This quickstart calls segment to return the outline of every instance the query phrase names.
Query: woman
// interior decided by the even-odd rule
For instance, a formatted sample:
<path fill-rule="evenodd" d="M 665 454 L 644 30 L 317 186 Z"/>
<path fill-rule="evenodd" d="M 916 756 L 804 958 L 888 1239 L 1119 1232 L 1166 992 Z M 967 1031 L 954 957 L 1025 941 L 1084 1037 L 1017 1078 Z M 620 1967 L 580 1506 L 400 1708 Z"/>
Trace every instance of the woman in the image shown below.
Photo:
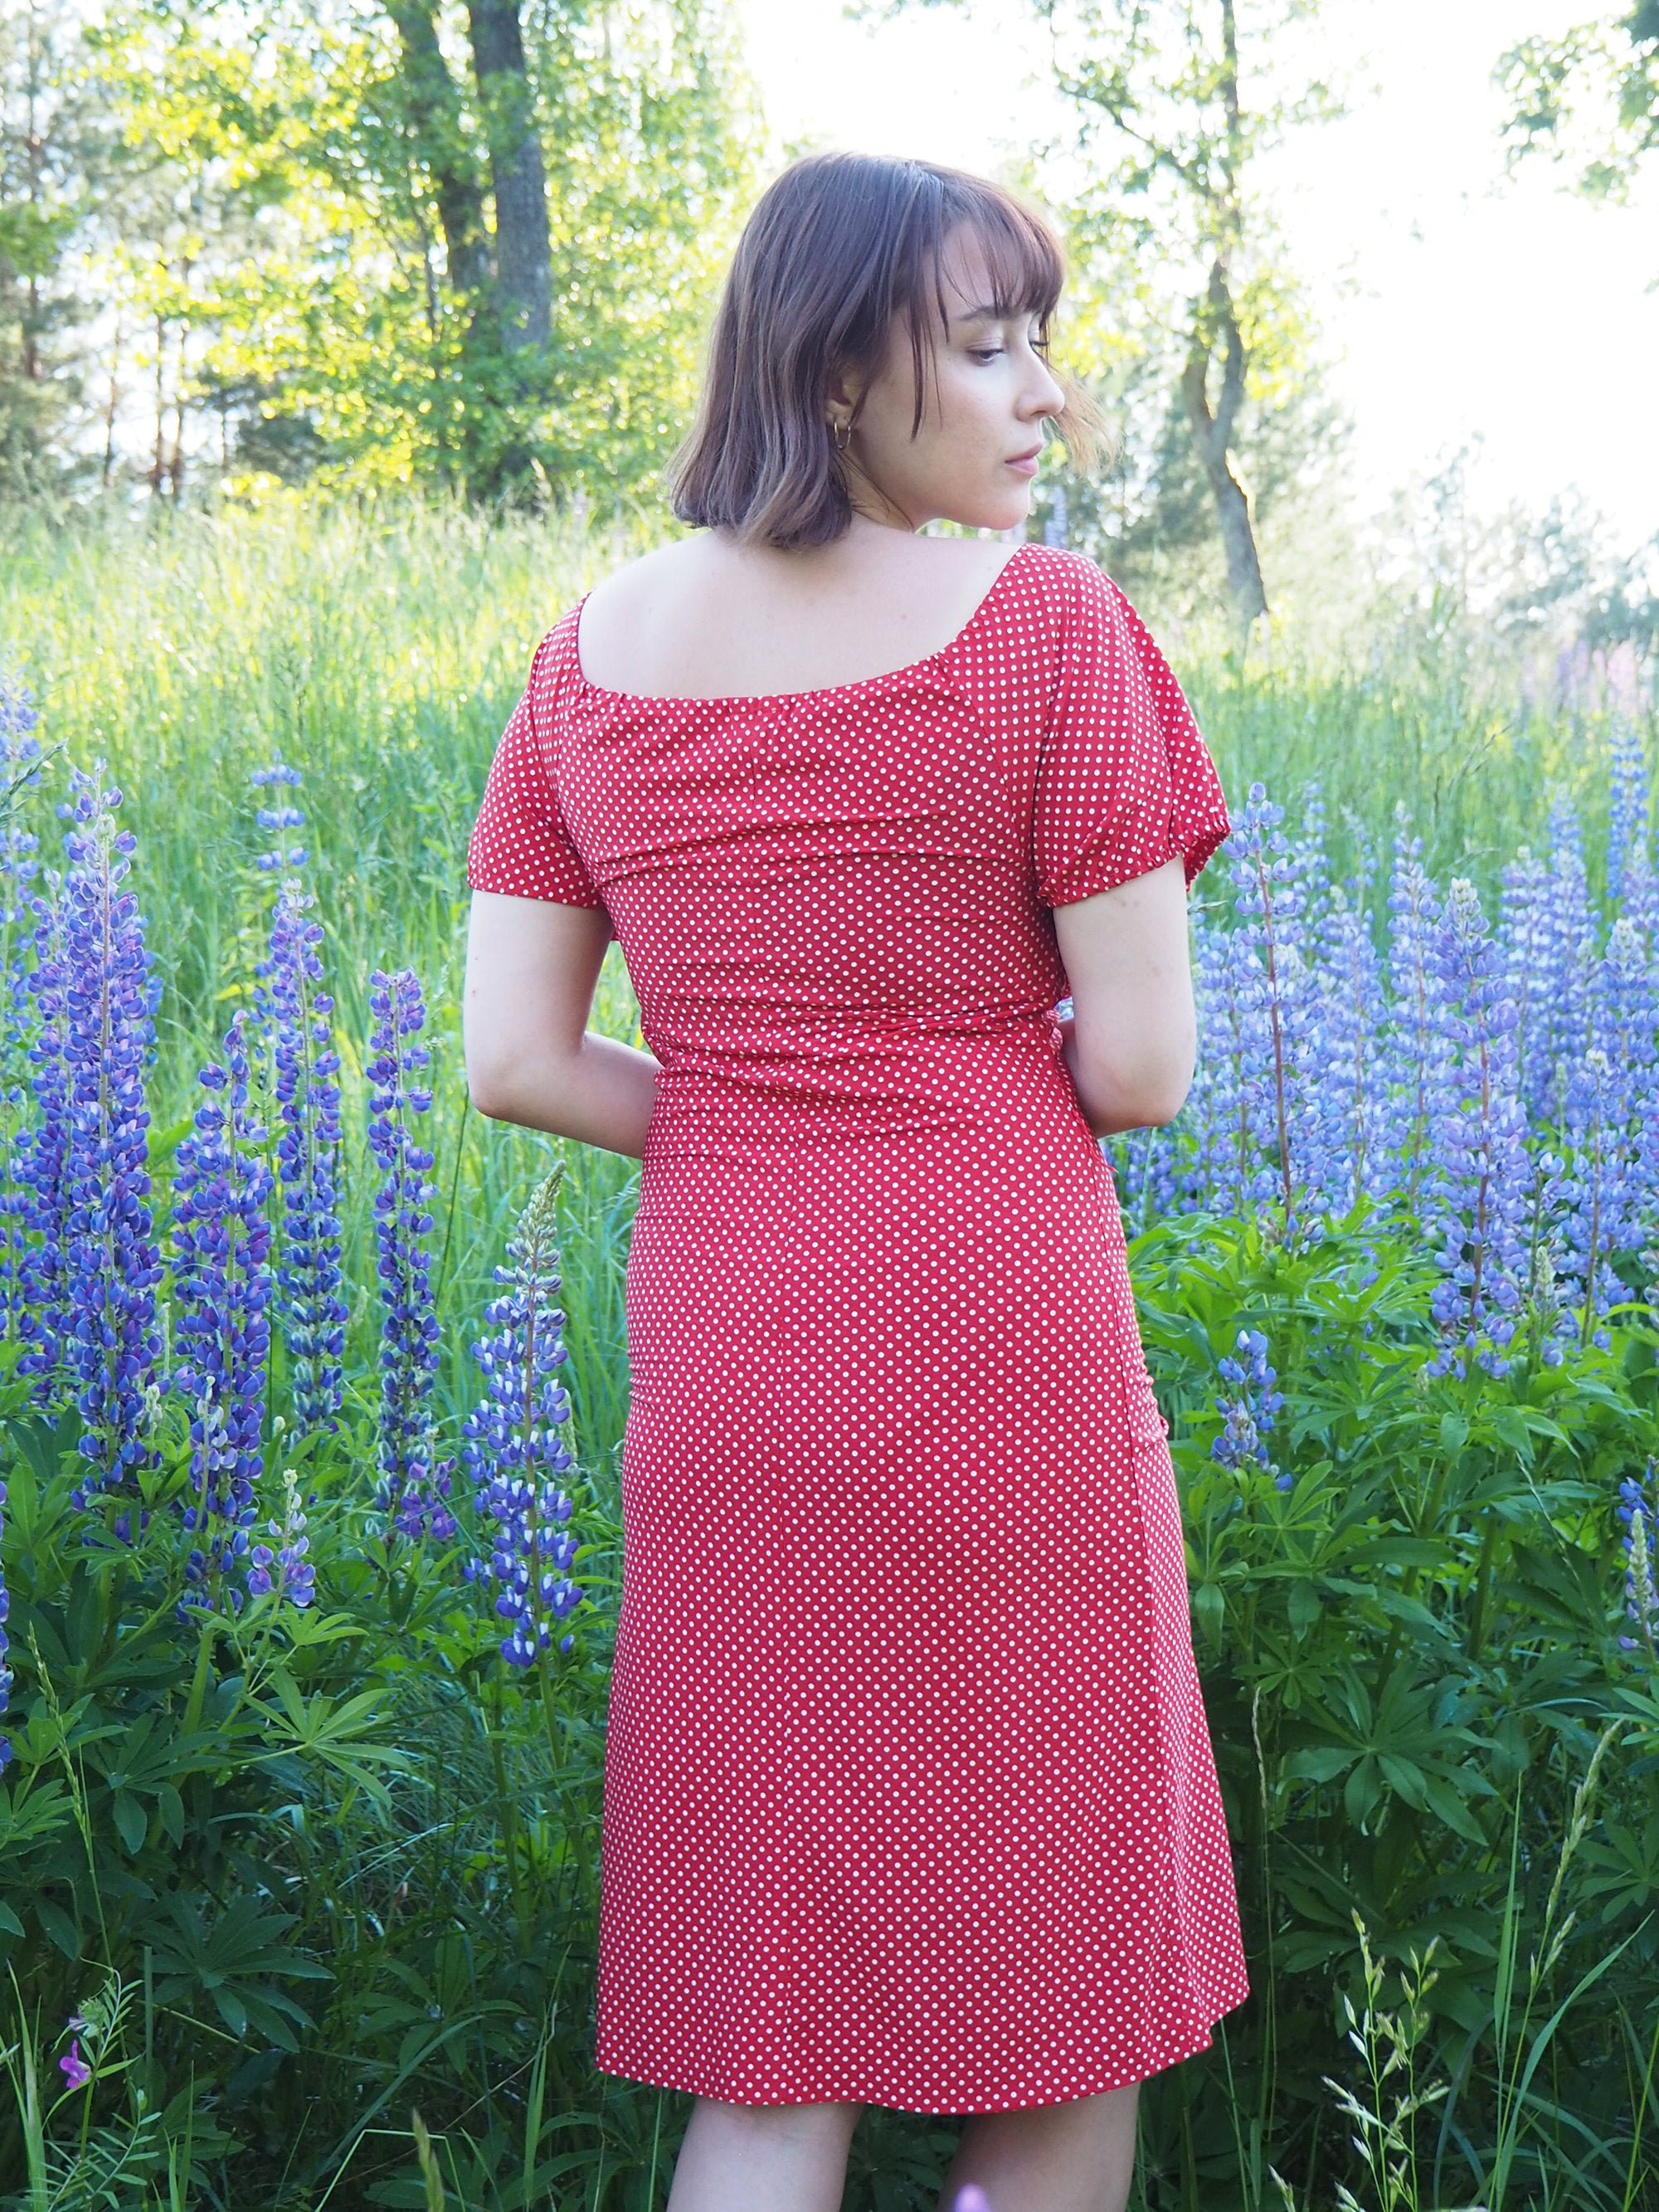
<path fill-rule="evenodd" d="M 1137 1329 L 1113 1184 L 1097 1137 L 1171 1118 L 1190 1085 L 1195 1046 L 1185 890 L 1230 829 L 1218 778 L 1171 672 L 1127 602 L 1086 558 L 1035 544 L 920 537 L 935 517 L 999 532 L 1023 523 L 1048 424 L 1087 447 L 1086 407 L 1044 358 L 1064 264 L 1047 224 L 995 185 L 932 164 L 816 155 L 775 180 L 747 224 L 717 313 L 700 416 L 672 472 L 675 513 L 701 530 L 611 574 L 548 632 L 495 761 L 472 842 L 465 1053 L 472 1097 L 483 1113 L 643 1159 L 626 1291 L 631 1394 L 622 1477 L 626 1559 L 606 1750 L 597 2056 L 601 2069 L 696 2096 L 670 2197 L 672 2212 L 831 2212 L 861 2106 L 970 2115 L 943 2202 L 958 2212 L 1119 2212 L 1129 2189 L 1138 2081 L 1208 2044 L 1213 2021 L 1247 1996 L 1226 1834 L 1192 1654 L 1178 1500 Z M 586 1032 L 592 986 L 614 932 L 637 992 L 647 1052 Z"/>

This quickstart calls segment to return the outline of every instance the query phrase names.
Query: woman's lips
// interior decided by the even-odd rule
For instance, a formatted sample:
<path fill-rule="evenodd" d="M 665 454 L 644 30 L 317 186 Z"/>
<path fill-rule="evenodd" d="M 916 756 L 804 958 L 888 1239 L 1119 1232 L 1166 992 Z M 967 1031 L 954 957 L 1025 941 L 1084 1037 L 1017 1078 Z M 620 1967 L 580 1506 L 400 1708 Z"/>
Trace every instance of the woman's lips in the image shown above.
<path fill-rule="evenodd" d="M 1040 455 L 1034 455 L 1007 461 L 1005 465 L 1028 477 L 1034 477 L 1037 471 Z"/>

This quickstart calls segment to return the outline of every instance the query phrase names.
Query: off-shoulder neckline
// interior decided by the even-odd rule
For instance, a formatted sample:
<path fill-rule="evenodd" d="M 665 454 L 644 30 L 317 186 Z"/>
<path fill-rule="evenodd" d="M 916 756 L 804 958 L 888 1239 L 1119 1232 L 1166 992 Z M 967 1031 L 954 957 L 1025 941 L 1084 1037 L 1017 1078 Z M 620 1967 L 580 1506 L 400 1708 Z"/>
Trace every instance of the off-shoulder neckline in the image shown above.
<path fill-rule="evenodd" d="M 958 651 L 989 612 L 1021 554 L 1033 550 L 1034 541 L 1017 542 L 969 617 L 952 638 L 933 653 L 904 665 L 842 684 L 799 690 L 757 694 L 690 695 L 656 695 L 620 691 L 591 683 L 581 668 L 578 645 L 580 613 L 589 594 L 585 592 L 569 615 L 568 667 L 577 690 L 582 695 L 628 706 L 655 706 L 688 708 L 767 704 L 847 696 L 931 668 Z"/>

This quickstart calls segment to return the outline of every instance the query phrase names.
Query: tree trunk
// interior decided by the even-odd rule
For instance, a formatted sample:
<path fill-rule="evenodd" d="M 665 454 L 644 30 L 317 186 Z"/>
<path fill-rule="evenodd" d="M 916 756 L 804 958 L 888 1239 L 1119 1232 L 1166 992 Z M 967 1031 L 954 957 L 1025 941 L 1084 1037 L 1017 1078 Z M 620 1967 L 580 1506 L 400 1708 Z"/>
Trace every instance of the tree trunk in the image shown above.
<path fill-rule="evenodd" d="M 1232 470 L 1229 451 L 1243 392 L 1245 350 L 1223 262 L 1218 257 L 1212 264 L 1207 296 L 1196 318 L 1182 381 L 1186 411 L 1215 503 L 1227 565 L 1229 586 L 1237 619 L 1246 632 L 1257 617 L 1269 612 L 1247 493 Z M 1218 339 L 1224 347 L 1221 393 L 1212 411 L 1208 392 L 1211 360 Z"/>
<path fill-rule="evenodd" d="M 502 343 L 509 352 L 530 346 L 545 348 L 550 343 L 551 270 L 544 171 L 522 39 L 517 0 L 470 0 L 469 19 L 475 70 L 484 115 L 495 204 L 497 298 Z"/>
<path fill-rule="evenodd" d="M 390 0 L 390 12 L 400 40 L 404 109 L 422 159 L 434 179 L 445 247 L 448 284 L 458 293 L 475 298 L 484 291 L 490 277 L 482 191 L 462 131 L 460 95 L 439 44 L 434 22 L 435 0 Z"/>

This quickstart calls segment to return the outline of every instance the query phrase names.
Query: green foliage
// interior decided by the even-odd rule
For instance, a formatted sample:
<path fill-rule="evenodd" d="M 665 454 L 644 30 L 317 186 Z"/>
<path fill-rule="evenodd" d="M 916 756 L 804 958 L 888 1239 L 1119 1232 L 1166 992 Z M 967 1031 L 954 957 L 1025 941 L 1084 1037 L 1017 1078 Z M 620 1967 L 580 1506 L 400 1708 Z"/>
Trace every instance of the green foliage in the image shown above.
<path fill-rule="evenodd" d="M 1642 160 L 1659 147 L 1659 8 L 1655 0 L 1637 0 L 1607 16 L 1573 26 L 1555 38 L 1539 34 L 1524 40 L 1502 57 L 1493 75 L 1512 103 L 1505 132 L 1510 167 L 1537 150 L 1579 164 L 1577 188 L 1595 199 L 1626 200 Z"/>

